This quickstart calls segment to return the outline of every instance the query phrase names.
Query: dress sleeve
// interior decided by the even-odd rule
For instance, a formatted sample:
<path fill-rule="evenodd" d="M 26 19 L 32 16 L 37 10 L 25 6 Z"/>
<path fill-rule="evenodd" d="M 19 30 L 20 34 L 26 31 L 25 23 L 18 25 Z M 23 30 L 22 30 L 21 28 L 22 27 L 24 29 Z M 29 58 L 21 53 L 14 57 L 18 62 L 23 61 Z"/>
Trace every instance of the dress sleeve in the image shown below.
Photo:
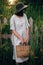
<path fill-rule="evenodd" d="M 12 16 L 10 20 L 10 30 L 15 30 L 15 25 L 14 20 L 14 16 Z"/>
<path fill-rule="evenodd" d="M 26 28 L 30 27 L 30 25 L 27 18 L 26 13 L 25 16 L 25 20 Z"/>

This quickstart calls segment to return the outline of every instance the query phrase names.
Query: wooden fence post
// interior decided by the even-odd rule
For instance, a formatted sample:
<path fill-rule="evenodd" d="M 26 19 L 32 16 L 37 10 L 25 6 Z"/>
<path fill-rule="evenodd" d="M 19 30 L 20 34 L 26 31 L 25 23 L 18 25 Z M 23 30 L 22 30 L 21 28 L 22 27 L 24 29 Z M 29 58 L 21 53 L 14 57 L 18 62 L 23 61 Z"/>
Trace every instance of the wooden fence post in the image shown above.
<path fill-rule="evenodd" d="M 31 17 L 29 18 L 30 28 L 30 40 L 32 40 L 32 36 L 33 30 L 33 18 Z"/>

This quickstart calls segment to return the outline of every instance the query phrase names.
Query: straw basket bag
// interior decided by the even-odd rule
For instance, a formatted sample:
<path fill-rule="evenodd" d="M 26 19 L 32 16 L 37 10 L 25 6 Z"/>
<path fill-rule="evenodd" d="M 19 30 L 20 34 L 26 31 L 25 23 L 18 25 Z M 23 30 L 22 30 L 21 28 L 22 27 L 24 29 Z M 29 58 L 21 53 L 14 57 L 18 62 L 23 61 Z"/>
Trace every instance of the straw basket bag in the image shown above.
<path fill-rule="evenodd" d="M 16 48 L 17 57 L 23 58 L 24 57 L 28 57 L 30 53 L 30 46 L 28 45 L 17 45 Z"/>

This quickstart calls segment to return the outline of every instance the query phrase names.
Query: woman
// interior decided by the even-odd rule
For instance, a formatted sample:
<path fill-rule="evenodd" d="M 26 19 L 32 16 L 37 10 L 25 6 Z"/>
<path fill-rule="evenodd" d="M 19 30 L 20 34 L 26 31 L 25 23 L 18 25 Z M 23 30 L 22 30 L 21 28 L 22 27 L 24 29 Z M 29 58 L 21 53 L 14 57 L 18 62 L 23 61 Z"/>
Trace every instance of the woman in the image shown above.
<path fill-rule="evenodd" d="M 12 35 L 11 40 L 12 38 L 13 51 L 13 60 L 17 61 L 16 62 L 16 65 L 19 65 L 17 64 L 22 63 L 28 60 L 28 57 L 24 58 L 18 58 L 16 52 L 16 45 L 20 45 L 21 42 L 23 44 L 25 41 L 27 44 L 29 37 L 29 33 L 28 35 L 29 31 L 29 28 L 28 27 L 30 26 L 28 22 L 26 14 L 24 14 L 23 10 L 28 6 L 26 5 L 25 5 L 21 2 L 16 5 L 16 10 L 15 14 L 11 17 L 10 22 L 10 30 L 12 30 Z"/>

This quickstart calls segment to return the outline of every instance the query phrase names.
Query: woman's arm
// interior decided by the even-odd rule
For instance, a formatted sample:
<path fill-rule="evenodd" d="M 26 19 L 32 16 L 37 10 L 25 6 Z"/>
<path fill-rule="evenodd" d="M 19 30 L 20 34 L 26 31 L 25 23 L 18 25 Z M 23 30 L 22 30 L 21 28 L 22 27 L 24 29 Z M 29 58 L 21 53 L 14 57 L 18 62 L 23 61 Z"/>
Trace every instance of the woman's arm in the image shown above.
<path fill-rule="evenodd" d="M 29 36 L 29 28 L 27 28 L 26 31 L 26 36 L 28 42 Z"/>
<path fill-rule="evenodd" d="M 23 41 L 24 42 L 22 37 L 14 30 L 12 30 L 12 34 L 13 32 L 14 34 L 21 42 L 23 45 Z"/>
<path fill-rule="evenodd" d="M 24 42 L 28 42 L 29 38 L 29 28 L 26 28 L 26 39 L 25 37 Z"/>

